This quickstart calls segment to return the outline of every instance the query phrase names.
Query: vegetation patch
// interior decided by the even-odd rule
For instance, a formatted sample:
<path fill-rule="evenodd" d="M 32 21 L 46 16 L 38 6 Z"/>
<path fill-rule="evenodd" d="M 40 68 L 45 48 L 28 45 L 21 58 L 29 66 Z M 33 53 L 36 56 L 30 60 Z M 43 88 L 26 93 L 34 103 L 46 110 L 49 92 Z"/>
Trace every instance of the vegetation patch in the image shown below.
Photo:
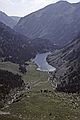
<path fill-rule="evenodd" d="M 24 92 L 24 93 L 17 97 L 16 97 L 15 101 L 11 104 L 5 105 L 5 107 L 4 108 L 0 108 L 0 111 L 8 113 L 10 113 L 9 115 L 5 114 L 6 115 L 0 115 L 0 120 L 79 120 L 80 118 L 80 95 L 76 93 L 75 94 L 71 94 L 54 92 L 52 87 L 49 81 L 48 80 L 48 73 L 46 72 L 41 72 L 36 70 L 37 66 L 34 64 L 30 62 L 27 63 L 30 65 L 26 66 L 27 71 L 26 74 L 22 74 L 22 78 L 26 84 L 26 87 L 29 87 L 30 85 L 30 89 L 25 91 Z"/>

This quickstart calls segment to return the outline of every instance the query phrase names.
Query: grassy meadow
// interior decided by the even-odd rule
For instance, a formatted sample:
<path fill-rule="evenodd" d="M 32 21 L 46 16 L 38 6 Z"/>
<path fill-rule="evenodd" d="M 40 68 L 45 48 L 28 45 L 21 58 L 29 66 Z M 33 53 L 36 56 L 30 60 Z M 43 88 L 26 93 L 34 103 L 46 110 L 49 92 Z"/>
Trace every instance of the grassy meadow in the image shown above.
<path fill-rule="evenodd" d="M 17 97 L 15 101 L 11 104 L 5 105 L 5 107 L 0 109 L 3 113 L 6 113 L 2 115 L 0 111 L 0 120 L 80 120 L 80 96 L 79 94 L 75 94 L 59 93 L 55 92 L 52 87 L 49 81 L 48 80 L 48 73 L 46 72 L 41 72 L 36 70 L 37 66 L 33 63 L 29 62 L 29 64 L 26 69 L 27 69 L 27 71 L 24 75 L 19 72 L 19 65 L 17 64 L 15 64 L 8 62 L 4 63 L 0 63 L 0 68 L 2 69 L 6 69 L 12 72 L 21 74 L 22 76 L 23 81 L 24 79 L 25 84 L 29 84 L 31 88 L 30 87 L 30 91 L 25 90 L 23 94 L 22 95 Z M 8 113 L 10 114 L 7 114 Z"/>

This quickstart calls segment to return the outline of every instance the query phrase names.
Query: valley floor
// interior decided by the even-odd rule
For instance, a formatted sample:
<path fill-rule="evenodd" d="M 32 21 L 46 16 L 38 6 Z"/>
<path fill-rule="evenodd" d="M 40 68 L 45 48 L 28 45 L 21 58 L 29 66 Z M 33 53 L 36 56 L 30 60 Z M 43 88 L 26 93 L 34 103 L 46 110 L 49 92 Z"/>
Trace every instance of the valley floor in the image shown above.
<path fill-rule="evenodd" d="M 51 87 L 51 83 L 48 80 L 48 73 L 46 72 L 41 72 L 36 70 L 37 66 L 34 64 L 30 62 L 29 61 L 29 65 L 27 67 L 27 73 L 24 75 L 22 75 L 22 79 L 24 80 L 26 84 L 26 90 L 19 96 L 16 99 L 12 104 L 6 104 L 4 108 L 0 108 L 1 113 L 10 113 L 8 114 L 0 114 L 0 120 L 80 120 L 80 96 L 79 94 L 75 94 L 59 93 L 54 91 L 52 85 Z M 16 72 L 20 74 L 18 68 L 20 67 L 17 65 L 12 63 L 6 62 L 8 63 L 3 63 L 2 66 L 0 62 L 0 67 L 1 69 L 1 65 L 4 70 L 7 65 L 7 69 L 10 71 L 17 73 Z M 29 89 L 27 89 L 28 86 Z"/>

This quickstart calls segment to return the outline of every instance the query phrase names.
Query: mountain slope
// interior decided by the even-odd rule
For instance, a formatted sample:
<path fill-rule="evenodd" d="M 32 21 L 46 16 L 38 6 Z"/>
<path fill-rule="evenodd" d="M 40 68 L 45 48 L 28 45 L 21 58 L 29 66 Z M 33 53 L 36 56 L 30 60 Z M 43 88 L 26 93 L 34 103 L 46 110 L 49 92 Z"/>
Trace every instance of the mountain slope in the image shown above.
<path fill-rule="evenodd" d="M 15 32 L 15 31 L 8 27 L 4 24 L 0 22 L 0 55 L 1 59 L 2 57 L 6 60 L 11 60 L 13 62 L 22 63 L 26 60 L 28 60 L 33 57 L 35 56 L 35 51 L 32 45 L 29 43 L 30 41 L 28 38 Z"/>
<path fill-rule="evenodd" d="M 28 37 L 31 38 L 40 38 L 47 39 L 53 43 L 54 44 L 58 44 L 56 45 L 62 46 L 64 45 L 75 38 L 78 34 L 79 30 L 80 32 L 80 26 L 79 28 L 80 22 L 80 14 L 79 16 L 80 10 L 80 3 L 74 4 L 69 3 L 65 1 L 60 1 L 54 4 L 52 4 L 38 11 L 24 17 L 20 19 L 20 20 L 16 26 L 13 28 L 17 31 L 22 33 Z"/>
<path fill-rule="evenodd" d="M 60 91 L 71 92 L 73 92 L 80 91 L 80 36 L 79 38 L 75 40 L 70 43 L 64 48 L 61 50 L 57 51 L 48 57 L 47 59 L 50 64 L 56 67 L 56 70 L 54 74 L 53 72 L 53 82 L 55 78 L 56 80 L 57 87 L 56 89 Z"/>
<path fill-rule="evenodd" d="M 14 16 L 10 16 L 11 18 L 17 22 L 19 21 L 21 17 Z"/>
<path fill-rule="evenodd" d="M 16 91 L 18 91 L 25 88 L 25 86 L 24 81 L 20 78 L 22 77 L 17 74 L 18 75 L 16 75 L 10 72 L 4 70 L 0 70 L 0 103 L 2 100 L 9 99 L 7 100 L 11 99 L 11 96 L 12 98 L 14 94 L 18 92 Z M 10 94 L 11 92 L 12 94 L 13 95 Z"/>
<path fill-rule="evenodd" d="M 0 11 L 0 22 L 2 22 L 8 26 L 12 28 L 18 23 L 10 17 L 4 13 L 5 12 Z"/>

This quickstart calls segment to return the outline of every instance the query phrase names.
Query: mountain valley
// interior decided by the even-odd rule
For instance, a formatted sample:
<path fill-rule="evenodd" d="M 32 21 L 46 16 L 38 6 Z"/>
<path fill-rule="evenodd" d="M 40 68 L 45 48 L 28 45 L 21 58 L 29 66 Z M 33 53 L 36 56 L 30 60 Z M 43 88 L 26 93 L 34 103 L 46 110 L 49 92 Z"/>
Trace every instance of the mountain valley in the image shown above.
<path fill-rule="evenodd" d="M 9 11 L 4 12 L 0 11 L 0 120 L 80 120 L 80 2 L 76 3 L 70 3 L 66 1 L 59 1 L 49 5 L 41 9 L 34 12 L 23 17 L 19 17 L 15 15 L 9 15 L 5 14 Z M 17 5 L 26 3 L 25 0 L 19 3 L 17 1 Z M 11 1 L 10 4 L 14 6 L 16 2 Z M 16 13 L 18 13 L 17 9 L 20 9 L 21 14 L 21 8 L 17 8 L 15 5 Z M 26 8 L 27 10 L 31 8 Z M 28 0 L 27 3 L 28 5 Z M 23 9 L 24 11 L 24 6 Z"/>

